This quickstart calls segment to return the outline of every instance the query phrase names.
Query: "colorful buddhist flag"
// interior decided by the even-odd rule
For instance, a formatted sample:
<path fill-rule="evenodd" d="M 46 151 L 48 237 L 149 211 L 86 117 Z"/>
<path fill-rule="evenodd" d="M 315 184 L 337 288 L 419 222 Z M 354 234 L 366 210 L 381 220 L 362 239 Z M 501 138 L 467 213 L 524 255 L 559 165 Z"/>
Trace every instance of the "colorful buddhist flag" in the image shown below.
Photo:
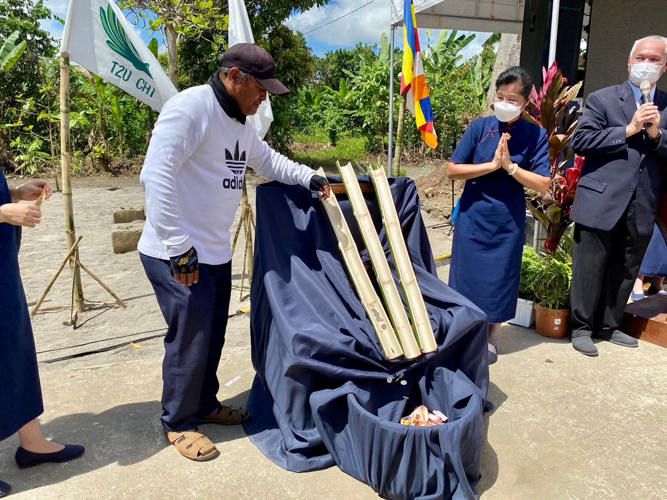
<path fill-rule="evenodd" d="M 404 27 L 404 51 L 400 94 L 406 97 L 406 105 L 416 119 L 417 127 L 420 131 L 424 142 L 433 148 L 437 147 L 437 138 L 433 122 L 434 120 L 428 88 L 424 72 L 414 7 L 412 0 L 405 0 L 403 21 Z"/>

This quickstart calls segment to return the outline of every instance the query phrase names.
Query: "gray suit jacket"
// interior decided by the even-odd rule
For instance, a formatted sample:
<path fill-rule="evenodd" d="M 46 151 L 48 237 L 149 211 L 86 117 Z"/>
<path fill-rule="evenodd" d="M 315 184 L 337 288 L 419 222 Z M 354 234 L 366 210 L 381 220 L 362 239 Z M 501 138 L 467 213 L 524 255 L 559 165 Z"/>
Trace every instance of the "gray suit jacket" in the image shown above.
<path fill-rule="evenodd" d="M 624 84 L 605 88 L 589 95 L 577 129 L 571 140 L 572 147 L 578 155 L 586 157 L 571 216 L 574 221 L 588 227 L 607 231 L 612 229 L 622 216 L 635 193 L 637 198 L 637 228 L 640 236 L 652 235 L 660 189 L 661 169 L 667 165 L 667 94 L 657 89 L 653 100 L 661 112 L 660 126 L 662 134 L 659 144 L 651 140 L 644 131 L 626 139 L 626 128 L 638 108 L 629 81 Z"/>

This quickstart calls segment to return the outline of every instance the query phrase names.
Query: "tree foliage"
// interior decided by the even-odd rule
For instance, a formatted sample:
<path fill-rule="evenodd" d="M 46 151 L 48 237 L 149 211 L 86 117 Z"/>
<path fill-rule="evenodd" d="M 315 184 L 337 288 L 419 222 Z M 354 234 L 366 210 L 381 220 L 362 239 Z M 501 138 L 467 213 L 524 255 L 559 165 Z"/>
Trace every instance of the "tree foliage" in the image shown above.
<path fill-rule="evenodd" d="M 274 119 L 268 140 L 279 150 L 288 151 L 295 131 L 327 138 L 331 144 L 346 143 L 353 138 L 358 150 L 364 145 L 366 153 L 381 154 L 388 152 L 390 48 L 386 35 L 375 45 L 358 44 L 355 48 L 330 51 L 322 57 L 313 57 L 302 34 L 293 32 L 284 23 L 292 13 L 328 4 L 331 0 L 248 0 L 246 4 L 255 38 L 275 59 L 278 78 L 292 91 L 287 97 L 271 97 Z M 43 0 L 4 0 L 0 5 L 0 40 L 12 42 L 0 50 L 0 62 L 6 59 L 15 63 L 11 70 L 0 75 L 0 165 L 27 173 L 50 167 L 57 168 L 59 156 L 59 63 L 56 43 L 40 26 L 40 22 L 53 17 Z M 71 106 L 71 144 L 73 169 L 118 169 L 119 160 L 141 164 L 157 114 L 144 104 L 96 76 L 80 68 L 72 71 L 70 82 Z M 484 43 L 482 55 L 466 61 L 462 53 L 475 37 L 443 30 L 435 43 L 428 41 L 422 52 L 440 146 L 434 151 L 424 146 L 411 114 L 406 114 L 403 154 L 415 158 L 449 155 L 469 122 L 481 112 L 495 57 L 494 47 L 497 41 L 493 36 Z M 158 59 L 164 68 L 172 73 L 181 89 L 206 83 L 220 65 L 220 57 L 227 47 L 228 0 L 116 0 L 123 7 L 131 7 L 136 16 L 129 16 L 150 32 L 161 32 L 171 45 L 167 54 L 158 54 Z M 398 95 L 403 51 L 395 49 L 394 86 Z M 157 54 L 157 35 L 148 46 Z M 395 100 L 394 118 L 398 115 L 399 99 Z"/>

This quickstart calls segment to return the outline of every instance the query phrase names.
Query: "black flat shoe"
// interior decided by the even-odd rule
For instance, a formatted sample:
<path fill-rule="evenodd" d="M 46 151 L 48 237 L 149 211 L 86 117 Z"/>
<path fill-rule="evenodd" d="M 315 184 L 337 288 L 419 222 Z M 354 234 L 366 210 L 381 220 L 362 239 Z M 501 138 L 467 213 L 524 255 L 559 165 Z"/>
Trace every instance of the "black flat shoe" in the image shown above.
<path fill-rule="evenodd" d="M 80 457 L 85 451 L 84 447 L 79 445 L 65 445 L 64 449 L 58 452 L 43 454 L 30 452 L 20 447 L 16 450 L 15 459 L 17 466 L 21 469 L 29 468 L 44 463 L 62 463 L 70 461 Z"/>
<path fill-rule="evenodd" d="M 9 484 L 2 481 L 0 481 L 0 497 L 3 497 L 9 493 L 11 489 L 11 487 Z"/>

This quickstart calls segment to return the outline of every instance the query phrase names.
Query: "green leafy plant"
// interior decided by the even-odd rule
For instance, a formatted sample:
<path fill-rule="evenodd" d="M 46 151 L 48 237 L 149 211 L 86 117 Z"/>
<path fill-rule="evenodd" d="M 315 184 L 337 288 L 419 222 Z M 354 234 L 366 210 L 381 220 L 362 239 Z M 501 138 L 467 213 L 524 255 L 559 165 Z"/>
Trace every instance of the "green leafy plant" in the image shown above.
<path fill-rule="evenodd" d="M 14 31 L 5 41 L 0 49 L 0 71 L 7 71 L 16 63 L 26 49 L 27 45 L 25 40 L 17 45 L 16 42 L 20 34 L 18 31 Z"/>
<path fill-rule="evenodd" d="M 462 51 L 476 38 L 476 35 L 459 35 L 457 30 L 442 30 L 435 45 L 428 47 L 428 52 L 424 57 L 423 62 L 427 80 L 430 85 L 439 85 L 450 79 L 455 73 L 455 69 L 463 59 Z"/>
<path fill-rule="evenodd" d="M 565 86 L 567 82 L 555 61 L 550 69 L 543 68 L 543 86 L 539 92 L 533 88 L 525 114 L 527 120 L 545 129 L 549 140 L 549 157 L 552 181 L 550 190 L 543 196 L 533 192 L 527 192 L 527 207 L 538 221 L 544 226 L 547 232 L 544 248 L 547 252 L 554 252 L 558 247 L 561 238 L 571 223 L 570 214 L 583 164 L 583 158 L 577 158 L 574 167 L 565 172 L 565 166 L 575 155 L 568 142 L 576 130 L 578 123 L 575 113 L 571 112 L 570 105 L 579 94 L 583 81 L 571 87 Z"/>
<path fill-rule="evenodd" d="M 31 175 L 35 174 L 40 171 L 41 167 L 50 161 L 50 155 L 42 151 L 43 141 L 37 137 L 29 142 L 25 136 L 19 136 L 11 142 L 11 147 L 20 153 L 15 156 L 17 164 L 17 171 Z"/>
<path fill-rule="evenodd" d="M 534 301 L 535 299 L 534 286 L 540 263 L 540 256 L 536 253 L 532 247 L 524 247 L 522 262 L 520 287 L 519 296 L 524 299 Z"/>
<path fill-rule="evenodd" d="M 567 251 L 564 247 L 561 254 L 536 253 L 532 248 L 526 247 L 523 254 L 522 265 L 522 272 L 520 288 L 520 296 L 525 299 L 532 300 L 544 307 L 550 309 L 563 309 L 568 307 L 572 275 L 571 263 L 567 261 Z"/>

